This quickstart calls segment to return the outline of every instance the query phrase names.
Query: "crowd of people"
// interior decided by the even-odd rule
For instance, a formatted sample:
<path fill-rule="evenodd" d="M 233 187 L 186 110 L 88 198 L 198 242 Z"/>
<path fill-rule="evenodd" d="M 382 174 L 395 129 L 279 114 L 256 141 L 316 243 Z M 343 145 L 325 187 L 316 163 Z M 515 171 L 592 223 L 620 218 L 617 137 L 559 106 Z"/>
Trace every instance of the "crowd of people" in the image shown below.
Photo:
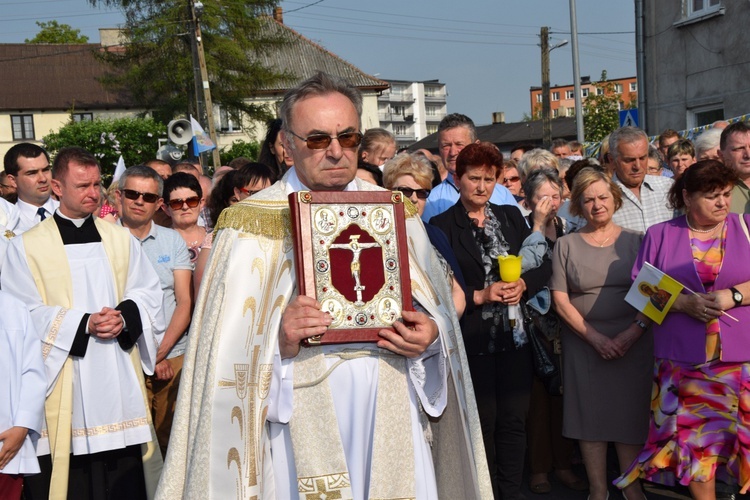
<path fill-rule="evenodd" d="M 80 147 L 64 147 L 52 160 L 42 146 L 19 142 L 5 154 L 0 193 L 0 345 L 0 498 L 356 498 L 474 498 L 521 499 L 526 462 L 531 493 L 551 493 L 550 473 L 565 487 L 588 492 L 591 500 L 607 500 L 612 486 L 607 477 L 608 446 L 613 443 L 621 475 L 615 483 L 627 500 L 645 499 L 641 481 L 687 485 L 694 498 L 711 500 L 727 485 L 750 488 L 750 363 L 746 325 L 750 320 L 750 233 L 745 213 L 750 211 L 750 124 L 739 122 L 705 131 L 694 143 L 667 129 L 653 146 L 642 129 L 624 126 L 605 139 L 598 159 L 584 157 L 582 144 L 557 139 L 548 150 L 520 143 L 504 156 L 495 144 L 479 141 L 471 118 L 457 113 L 446 116 L 438 127 L 438 151 L 398 151 L 394 137 L 384 129 L 361 130 L 362 99 L 356 88 L 320 72 L 285 94 L 278 119 L 271 122 L 257 162 L 241 157 L 207 176 L 199 163 L 150 160 L 129 168 L 105 190 L 96 158 Z M 314 298 L 298 294 L 287 196 L 298 191 L 376 191 L 382 187 L 404 194 L 413 310 L 404 310 L 377 342 L 303 346 L 305 339 L 324 334 L 335 320 Z M 646 262 L 685 285 L 661 324 L 629 305 L 624 298 Z M 503 279 L 500 261 L 521 256 L 520 275 Z M 574 457 L 582 458 L 586 478 L 573 469 Z"/>

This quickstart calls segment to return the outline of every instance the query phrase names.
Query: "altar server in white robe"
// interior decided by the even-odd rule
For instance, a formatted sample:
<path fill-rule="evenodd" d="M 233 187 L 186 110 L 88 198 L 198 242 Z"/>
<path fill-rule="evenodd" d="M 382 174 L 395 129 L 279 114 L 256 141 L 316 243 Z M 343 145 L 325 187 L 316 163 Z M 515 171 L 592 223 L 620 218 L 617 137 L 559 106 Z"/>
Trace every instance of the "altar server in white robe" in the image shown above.
<path fill-rule="evenodd" d="M 25 479 L 25 498 L 145 498 L 149 490 L 153 495 L 161 466 L 161 461 L 144 395 L 143 372 L 153 373 L 157 349 L 165 328 L 162 310 L 162 291 L 156 274 L 136 241 L 126 229 L 92 217 L 99 204 L 101 176 L 96 158 L 82 148 L 64 148 L 56 156 L 53 167 L 52 189 L 60 198 L 60 206 L 53 215 L 10 242 L 1 278 L 2 288 L 25 302 L 40 336 L 48 386 L 45 407 L 46 425 L 38 444 L 42 474 Z"/>
<path fill-rule="evenodd" d="M 3 313 L 0 317 L 0 498 L 11 500 L 20 499 L 24 475 L 39 473 L 39 467 L 36 455 L 35 444 L 42 430 L 44 404 L 46 389 L 46 379 L 39 336 L 35 330 L 26 306 L 19 300 L 7 293 L 0 291 L 0 309 Z"/>
<path fill-rule="evenodd" d="M 383 329 L 379 343 L 299 348 L 302 339 L 325 332 L 331 320 L 314 299 L 296 294 L 287 195 L 298 190 L 353 190 L 380 189 L 355 179 L 360 130 L 361 94 L 344 81 L 319 73 L 288 92 L 281 107 L 286 150 L 291 152 L 295 165 L 281 181 L 222 213 L 195 310 L 171 440 L 157 498 L 260 498 L 264 499 L 317 498 L 492 498 L 477 413 L 449 284 L 413 206 L 407 221 L 413 298 L 423 312 L 403 312 L 403 319 L 414 323 L 413 331 L 396 321 L 394 333 Z"/>

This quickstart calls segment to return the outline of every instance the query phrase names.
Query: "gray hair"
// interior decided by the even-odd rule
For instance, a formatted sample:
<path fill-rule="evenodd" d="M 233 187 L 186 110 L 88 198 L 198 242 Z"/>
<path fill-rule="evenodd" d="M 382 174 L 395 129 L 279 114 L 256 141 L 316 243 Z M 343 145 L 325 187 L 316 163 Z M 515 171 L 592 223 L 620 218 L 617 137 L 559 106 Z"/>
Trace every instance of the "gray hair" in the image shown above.
<path fill-rule="evenodd" d="M 617 146 L 621 143 L 631 143 L 643 140 L 648 141 L 648 137 L 642 129 L 630 126 L 626 126 L 615 130 L 609 135 L 609 155 L 613 161 L 618 157 L 619 153 Z"/>
<path fill-rule="evenodd" d="M 550 152 L 543 149 L 537 148 L 524 153 L 519 162 L 518 167 L 520 176 L 525 179 L 529 175 L 531 171 L 540 168 L 552 168 L 557 170 L 559 165 L 559 159 Z"/>
<path fill-rule="evenodd" d="M 282 120 L 282 128 L 287 131 L 291 132 L 293 109 L 298 102 L 307 98 L 335 93 L 340 93 L 349 99 L 355 108 L 359 119 L 361 121 L 362 109 L 362 96 L 358 89 L 342 78 L 319 71 L 315 74 L 295 87 L 286 92 L 280 107 L 280 113 Z"/>
<path fill-rule="evenodd" d="M 142 178 L 151 179 L 157 182 L 158 190 L 158 194 L 161 198 L 163 195 L 163 186 L 164 182 L 161 176 L 152 168 L 144 165 L 135 165 L 127 168 L 120 177 L 117 182 L 120 189 L 126 184 L 127 179 L 131 178 Z"/>
<path fill-rule="evenodd" d="M 649 144 L 648 152 L 648 156 L 649 158 L 657 160 L 660 165 L 660 167 L 664 160 L 662 157 L 661 153 L 658 148 L 651 144 Z"/>
<path fill-rule="evenodd" d="M 695 149 L 695 153 L 696 159 L 703 153 L 720 145 L 721 134 L 723 129 L 713 128 L 703 132 L 695 138 L 693 142 Z"/>
<path fill-rule="evenodd" d="M 556 170 L 552 168 L 542 167 L 530 172 L 523 183 L 523 189 L 526 199 L 532 199 L 539 188 L 543 185 L 548 182 L 558 188 L 561 196 L 562 196 L 563 189 L 562 182 Z"/>
<path fill-rule="evenodd" d="M 459 127 L 466 127 L 470 133 L 470 141 L 472 142 L 476 141 L 477 137 L 475 125 L 472 119 L 465 115 L 458 113 L 451 113 L 453 114 L 446 115 L 440 122 L 438 126 L 438 134 L 442 131 Z"/>

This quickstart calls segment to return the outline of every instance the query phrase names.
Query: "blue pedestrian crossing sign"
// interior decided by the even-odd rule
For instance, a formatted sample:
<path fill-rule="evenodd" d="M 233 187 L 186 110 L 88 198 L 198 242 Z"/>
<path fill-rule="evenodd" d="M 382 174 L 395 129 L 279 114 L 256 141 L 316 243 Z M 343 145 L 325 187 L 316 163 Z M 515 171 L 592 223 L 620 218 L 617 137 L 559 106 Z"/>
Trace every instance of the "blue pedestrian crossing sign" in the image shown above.
<path fill-rule="evenodd" d="M 619 119 L 620 127 L 629 126 L 638 127 L 639 125 L 638 108 L 628 109 L 619 111 Z"/>

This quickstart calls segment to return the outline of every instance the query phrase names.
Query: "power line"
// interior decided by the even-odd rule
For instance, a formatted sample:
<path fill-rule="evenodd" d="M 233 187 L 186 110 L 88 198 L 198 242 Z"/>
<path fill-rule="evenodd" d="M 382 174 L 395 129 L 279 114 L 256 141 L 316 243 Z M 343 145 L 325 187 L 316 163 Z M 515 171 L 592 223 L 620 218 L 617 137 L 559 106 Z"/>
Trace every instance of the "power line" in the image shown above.
<path fill-rule="evenodd" d="M 286 12 L 289 13 L 296 12 L 321 3 L 325 0 L 318 0 L 310 4 L 288 11 Z"/>

